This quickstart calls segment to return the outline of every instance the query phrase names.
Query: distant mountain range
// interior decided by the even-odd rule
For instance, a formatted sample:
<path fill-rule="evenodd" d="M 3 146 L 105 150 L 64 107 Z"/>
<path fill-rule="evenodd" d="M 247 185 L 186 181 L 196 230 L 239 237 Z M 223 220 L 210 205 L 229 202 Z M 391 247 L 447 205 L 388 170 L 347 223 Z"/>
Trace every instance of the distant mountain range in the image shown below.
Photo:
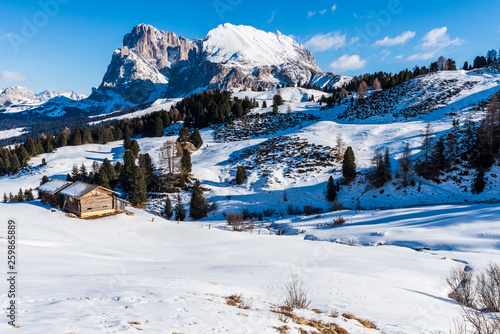
<path fill-rule="evenodd" d="M 209 89 L 231 90 L 236 91 L 249 89 L 270 88 L 277 85 L 303 83 L 323 87 L 341 86 L 351 78 L 324 71 L 318 66 L 312 53 L 291 38 L 277 31 L 273 33 L 261 31 L 249 26 L 221 25 L 210 31 L 205 38 L 190 40 L 171 32 L 161 31 L 150 25 L 139 24 L 124 36 L 122 47 L 114 51 L 111 61 L 99 87 L 94 89 L 88 98 L 78 93 L 57 93 L 49 91 L 36 94 L 23 87 L 9 87 L 0 93 L 0 111 L 5 115 L 21 113 L 31 118 L 43 116 L 56 117 L 67 115 L 100 115 L 163 98 L 181 97 Z"/>

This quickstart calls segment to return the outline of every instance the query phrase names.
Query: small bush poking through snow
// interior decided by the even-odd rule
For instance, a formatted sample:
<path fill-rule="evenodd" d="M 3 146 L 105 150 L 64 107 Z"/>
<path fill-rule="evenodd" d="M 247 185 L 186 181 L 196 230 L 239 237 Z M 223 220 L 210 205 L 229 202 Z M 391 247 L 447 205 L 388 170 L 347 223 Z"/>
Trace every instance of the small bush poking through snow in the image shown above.
<path fill-rule="evenodd" d="M 249 229 L 253 229 L 254 225 L 253 223 L 245 221 L 243 215 L 244 214 L 232 213 L 232 214 L 228 214 L 227 213 L 226 218 L 228 225 L 232 227 L 233 231 L 244 231 Z"/>
<path fill-rule="evenodd" d="M 296 274 L 292 274 L 290 279 L 288 283 L 286 283 L 287 297 L 285 301 L 285 305 L 292 308 L 296 308 L 303 309 L 308 307 L 311 301 L 308 298 L 308 289 L 304 287 L 303 282 Z"/>

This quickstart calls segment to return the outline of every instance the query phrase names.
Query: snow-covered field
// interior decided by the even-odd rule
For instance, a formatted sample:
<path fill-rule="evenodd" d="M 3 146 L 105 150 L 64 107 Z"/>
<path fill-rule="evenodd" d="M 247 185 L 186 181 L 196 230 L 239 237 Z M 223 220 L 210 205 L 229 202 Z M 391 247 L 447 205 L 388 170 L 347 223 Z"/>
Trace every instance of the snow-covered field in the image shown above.
<path fill-rule="evenodd" d="M 48 207 L 33 202 L 20 204 L 1 204 L 1 216 L 14 218 L 18 222 L 19 266 L 19 333 L 96 333 L 135 332 L 137 327 L 148 333 L 278 333 L 273 327 L 285 326 L 271 310 L 273 304 L 281 305 L 286 296 L 284 287 L 292 272 L 302 278 L 309 290 L 310 307 L 295 313 L 307 319 L 320 319 L 337 324 L 352 333 L 447 333 L 452 319 L 459 316 L 459 306 L 446 297 L 449 292 L 444 279 L 451 268 L 467 264 L 478 269 L 490 261 L 500 261 L 498 207 L 491 205 L 444 207 L 365 212 L 351 217 L 352 213 L 345 213 L 352 226 L 314 230 L 315 220 L 299 223 L 300 228 L 309 226 L 306 235 L 315 234 L 319 239 L 332 240 L 354 233 L 365 246 L 355 246 L 325 241 L 311 241 L 304 234 L 279 236 L 266 234 L 230 232 L 207 226 L 213 221 L 175 223 L 152 216 L 140 210 L 131 209 L 135 216 L 120 215 L 97 220 L 72 219 L 59 212 L 51 213 Z M 360 318 L 373 321 L 380 330 L 364 329 L 357 321 L 328 317 L 333 312 L 349 312 Z M 428 251 L 416 251 L 410 248 L 392 245 L 368 246 L 373 242 L 382 240 L 404 245 L 407 239 L 432 248 Z M 242 309 L 226 304 L 224 297 L 240 293 L 250 309 Z M 300 333 L 294 328 L 313 329 L 309 326 L 287 322 L 291 333 Z M 3 223 L 0 242 L 2 252 L 6 251 L 6 229 Z M 0 293 L 1 307 L 6 308 L 6 283 Z M 324 314 L 312 313 L 311 308 L 320 309 Z M 4 320 L 0 328 L 8 330 Z"/>

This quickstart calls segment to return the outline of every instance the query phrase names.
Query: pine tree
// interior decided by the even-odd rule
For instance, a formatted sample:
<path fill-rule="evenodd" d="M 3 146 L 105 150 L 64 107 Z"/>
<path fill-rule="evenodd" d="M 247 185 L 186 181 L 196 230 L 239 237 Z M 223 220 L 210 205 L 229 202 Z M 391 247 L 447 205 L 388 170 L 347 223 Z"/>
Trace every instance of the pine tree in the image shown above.
<path fill-rule="evenodd" d="M 23 146 L 25 146 L 24 147 L 30 156 L 35 156 L 36 154 L 35 144 L 32 138 L 27 138 Z"/>
<path fill-rule="evenodd" d="M 132 141 L 130 136 L 127 133 L 124 137 L 123 142 L 123 146 L 125 150 L 129 150 L 131 147 L 131 141 Z"/>
<path fill-rule="evenodd" d="M 135 157 L 137 157 L 138 153 L 140 152 L 140 148 L 138 142 L 136 140 L 132 140 L 130 145 L 130 149 Z"/>
<path fill-rule="evenodd" d="M 272 114 L 274 115 L 278 115 L 279 111 L 278 106 L 275 104 L 273 104 L 272 107 Z"/>
<path fill-rule="evenodd" d="M 15 202 L 15 199 L 11 191 L 9 194 L 9 202 Z"/>
<path fill-rule="evenodd" d="M 110 188 L 110 185 L 108 176 L 101 168 L 101 171 L 94 176 L 94 178 L 97 184 L 105 188 Z"/>
<path fill-rule="evenodd" d="M 267 102 L 265 101 L 263 101 L 262 106 L 262 108 L 267 108 Z"/>
<path fill-rule="evenodd" d="M 273 104 L 277 105 L 278 106 L 283 105 L 283 100 L 281 95 L 279 94 L 277 94 L 273 96 Z"/>
<path fill-rule="evenodd" d="M 3 202 L 5 203 L 9 202 L 9 200 L 5 192 L 4 191 L 3 198 Z"/>
<path fill-rule="evenodd" d="M 191 135 L 191 134 L 188 127 L 184 127 L 179 131 L 179 135 L 177 141 L 182 142 L 180 143 L 188 142 Z"/>
<path fill-rule="evenodd" d="M 190 210 L 189 214 L 192 219 L 195 220 L 201 219 L 207 216 L 208 210 L 208 206 L 202 189 L 199 181 L 196 182 L 192 190 L 192 194 L 190 204 Z"/>
<path fill-rule="evenodd" d="M 186 212 L 182 203 L 182 202 L 180 194 L 179 192 L 177 196 L 177 201 L 175 206 L 174 209 L 175 220 L 182 221 L 186 218 Z"/>
<path fill-rule="evenodd" d="M 389 178 L 388 180 L 390 180 L 392 178 L 391 174 L 392 172 L 390 156 L 390 151 L 388 147 L 387 146 L 385 152 L 384 156 L 384 160 L 385 172 Z"/>
<path fill-rule="evenodd" d="M 99 172 L 102 173 L 106 174 L 108 181 L 111 181 L 115 179 L 116 177 L 116 173 L 115 169 L 108 158 L 105 158 Z"/>
<path fill-rule="evenodd" d="M 16 172 L 19 170 L 20 166 L 19 160 L 16 154 L 12 154 L 10 161 L 11 171 Z"/>
<path fill-rule="evenodd" d="M 337 196 L 337 192 L 336 188 L 337 188 L 333 180 L 333 178 L 334 177 L 330 176 L 327 183 L 326 193 L 326 197 L 329 203 L 330 202 L 334 202 Z"/>
<path fill-rule="evenodd" d="M 356 176 L 356 168 L 354 152 L 353 153 L 352 147 L 348 146 L 346 150 L 344 156 L 342 168 L 342 172 L 344 177 L 347 178 L 352 178 Z"/>
<path fill-rule="evenodd" d="M 481 168 L 481 170 L 479 170 L 474 180 L 473 186 L 472 187 L 472 191 L 474 194 L 478 194 L 482 192 L 483 191 L 485 186 L 484 172 Z"/>
<path fill-rule="evenodd" d="M 16 195 L 17 199 L 17 202 L 23 202 L 25 201 L 24 194 L 24 193 L 20 187 L 17 197 Z"/>
<path fill-rule="evenodd" d="M 188 149 L 184 149 L 182 155 L 181 160 L 181 164 L 183 172 L 187 174 L 190 174 L 192 170 L 192 166 L 190 153 Z"/>
<path fill-rule="evenodd" d="M 186 186 L 186 174 L 184 173 L 182 173 L 180 179 L 180 188 L 185 188 Z"/>
<path fill-rule="evenodd" d="M 132 205 L 138 205 L 147 201 L 147 188 L 146 183 L 144 179 L 144 176 L 140 168 L 136 166 L 129 185 L 128 198 Z"/>
<path fill-rule="evenodd" d="M 78 164 L 74 164 L 72 168 L 71 177 L 72 180 L 75 181 L 79 181 L 80 179 L 80 174 L 79 169 L 77 165 Z"/>
<path fill-rule="evenodd" d="M 203 145 L 203 141 L 199 130 L 198 128 L 195 128 L 193 133 L 191 134 L 190 138 L 190 142 L 198 149 Z"/>
<path fill-rule="evenodd" d="M 73 182 L 73 180 L 70 174 L 68 173 L 66 176 L 66 181 L 71 182 Z"/>
<path fill-rule="evenodd" d="M 42 178 L 40 185 L 41 185 L 50 181 L 47 175 L 44 175 Z"/>
<path fill-rule="evenodd" d="M 34 196 L 31 188 L 26 190 L 25 189 L 24 196 L 25 201 L 34 201 Z"/>
<path fill-rule="evenodd" d="M 58 146 L 61 147 L 65 147 L 67 144 L 67 139 L 65 135 L 61 133 L 58 138 Z"/>
<path fill-rule="evenodd" d="M 84 144 L 89 143 L 93 143 L 92 136 L 90 131 L 88 127 L 84 127 L 83 131 L 82 140 Z"/>
<path fill-rule="evenodd" d="M 124 160 L 123 169 L 121 173 L 121 182 L 123 186 L 125 192 L 128 193 L 130 190 L 130 186 L 131 186 L 135 171 L 136 167 L 135 158 L 131 150 L 126 150 L 124 154 Z"/>
<path fill-rule="evenodd" d="M 88 174 L 87 171 L 86 166 L 82 163 L 79 170 L 79 176 L 81 180 L 85 182 L 88 178 Z"/>
<path fill-rule="evenodd" d="M 169 196 L 167 196 L 165 200 L 165 203 L 164 208 L 162 212 L 162 216 L 165 218 L 169 219 L 172 217 L 173 213 L 172 205 Z"/>
<path fill-rule="evenodd" d="M 246 168 L 243 166 L 239 166 L 237 167 L 236 180 L 236 184 L 241 185 L 239 184 L 243 184 L 247 177 L 246 172 Z"/>

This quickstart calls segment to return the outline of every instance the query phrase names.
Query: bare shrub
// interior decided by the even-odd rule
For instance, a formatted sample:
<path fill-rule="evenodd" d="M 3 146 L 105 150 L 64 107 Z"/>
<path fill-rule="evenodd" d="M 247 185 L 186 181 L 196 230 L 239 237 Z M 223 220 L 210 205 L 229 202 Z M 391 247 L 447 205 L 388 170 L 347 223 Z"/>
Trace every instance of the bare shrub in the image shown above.
<path fill-rule="evenodd" d="M 335 201 L 329 203 L 329 211 L 337 211 L 345 209 L 345 207 L 336 200 L 333 200 Z"/>
<path fill-rule="evenodd" d="M 292 308 L 297 308 L 302 309 L 308 307 L 311 301 L 307 298 L 308 289 L 304 287 L 303 282 L 296 274 L 292 274 L 290 280 L 285 285 L 287 292 L 287 297 L 285 301 L 285 305 Z"/>
<path fill-rule="evenodd" d="M 271 217 L 273 214 L 274 216 L 274 214 L 276 210 L 274 208 L 271 208 L 263 210 L 263 216 L 267 217 Z"/>
<path fill-rule="evenodd" d="M 474 291 L 472 283 L 473 271 L 466 271 L 459 267 L 452 270 L 446 280 L 448 284 L 452 291 L 449 296 L 460 304 L 469 307 L 474 307 Z"/>
<path fill-rule="evenodd" d="M 459 323 L 455 322 L 455 333 L 462 333 L 466 332 L 469 324 L 473 333 L 482 334 L 500 334 L 500 267 L 495 264 L 491 264 L 485 269 L 476 275 L 471 271 L 465 271 L 460 268 L 452 270 L 446 281 L 452 290 L 450 297 L 456 300 L 462 308 L 463 314 L 463 322 Z"/>
<path fill-rule="evenodd" d="M 332 227 L 345 225 L 346 223 L 345 219 L 341 216 L 336 216 L 331 223 L 326 223 L 327 226 Z"/>
<path fill-rule="evenodd" d="M 294 206 L 291 204 L 290 203 L 287 207 L 287 213 L 290 215 L 296 215 L 304 213 L 299 209 L 300 208 Z"/>
<path fill-rule="evenodd" d="M 305 207 L 304 205 L 304 210 L 303 210 L 306 215 L 312 215 L 321 213 L 323 211 L 319 208 L 317 208 L 311 205 L 306 205 Z"/>
<path fill-rule="evenodd" d="M 227 213 L 226 218 L 228 225 L 232 227 L 233 231 L 243 231 L 251 229 L 253 229 L 254 225 L 251 221 L 245 221 L 243 217 L 243 214 L 233 213 L 232 214 L 228 214 Z"/>

